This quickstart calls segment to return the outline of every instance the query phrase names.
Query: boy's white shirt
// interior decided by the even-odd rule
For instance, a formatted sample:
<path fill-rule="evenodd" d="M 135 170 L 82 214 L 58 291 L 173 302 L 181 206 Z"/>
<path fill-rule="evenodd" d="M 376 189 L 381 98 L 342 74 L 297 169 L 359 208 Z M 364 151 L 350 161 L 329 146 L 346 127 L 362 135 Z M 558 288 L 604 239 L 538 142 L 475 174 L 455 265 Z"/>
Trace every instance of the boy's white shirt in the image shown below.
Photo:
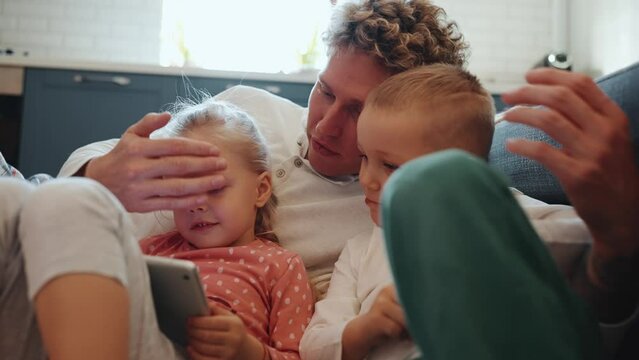
<path fill-rule="evenodd" d="M 364 233 L 348 241 L 335 267 L 326 298 L 316 303 L 315 313 L 300 343 L 300 353 L 303 359 L 340 359 L 342 351 L 342 333 L 347 323 L 358 315 L 369 311 L 379 292 L 386 286 L 393 283 L 381 229 L 377 226 L 371 231 Z M 591 242 L 591 237 L 584 223 L 576 214 L 572 207 L 561 205 L 550 205 L 527 196 L 512 188 L 513 194 L 553 256 L 561 271 L 571 271 L 577 266 L 583 253 Z M 382 343 L 370 353 L 367 359 L 407 359 L 420 353 L 410 340 Z"/>

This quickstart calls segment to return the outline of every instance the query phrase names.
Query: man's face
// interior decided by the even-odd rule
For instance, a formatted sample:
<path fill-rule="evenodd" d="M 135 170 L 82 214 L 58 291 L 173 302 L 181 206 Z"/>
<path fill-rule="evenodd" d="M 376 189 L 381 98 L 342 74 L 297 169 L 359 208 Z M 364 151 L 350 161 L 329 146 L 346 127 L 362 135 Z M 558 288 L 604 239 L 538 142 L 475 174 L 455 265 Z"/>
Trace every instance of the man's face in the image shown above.
<path fill-rule="evenodd" d="M 307 134 L 309 142 L 308 160 L 316 171 L 326 176 L 339 176 L 356 174 L 360 164 L 360 154 L 357 147 L 357 119 L 361 111 L 368 93 L 390 75 L 385 69 L 372 58 L 360 52 L 341 50 L 332 55 L 325 69 L 321 72 L 309 98 L 309 110 L 307 126 Z"/>

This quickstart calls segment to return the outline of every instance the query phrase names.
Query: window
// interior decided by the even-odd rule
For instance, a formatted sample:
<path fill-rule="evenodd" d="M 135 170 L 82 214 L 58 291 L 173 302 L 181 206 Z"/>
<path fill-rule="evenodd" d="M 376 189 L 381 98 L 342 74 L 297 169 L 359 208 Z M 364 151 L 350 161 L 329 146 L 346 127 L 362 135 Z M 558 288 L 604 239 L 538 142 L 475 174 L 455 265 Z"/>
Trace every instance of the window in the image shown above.
<path fill-rule="evenodd" d="M 276 73 L 281 72 L 287 73 L 320 68 L 325 64 L 325 47 L 320 37 L 329 20 L 331 7 L 330 0 L 281 0 L 273 1 L 255 0 L 233 1 L 207 0 L 163 0 L 163 6 L 160 61 L 162 65 L 191 66 L 221 70 Z"/>

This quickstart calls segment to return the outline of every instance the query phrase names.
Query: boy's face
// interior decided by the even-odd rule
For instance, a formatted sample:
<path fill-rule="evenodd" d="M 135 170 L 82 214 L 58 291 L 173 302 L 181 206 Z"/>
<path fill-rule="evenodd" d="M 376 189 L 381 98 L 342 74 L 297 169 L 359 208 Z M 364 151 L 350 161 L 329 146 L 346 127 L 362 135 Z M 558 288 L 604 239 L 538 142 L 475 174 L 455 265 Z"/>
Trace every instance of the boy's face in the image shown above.
<path fill-rule="evenodd" d="M 369 92 L 389 76 L 385 69 L 371 57 L 361 52 L 340 51 L 331 56 L 325 69 L 321 72 L 309 98 L 309 109 L 306 132 L 309 142 L 308 159 L 315 170 L 326 176 L 340 176 L 356 174 L 360 164 L 360 156 L 357 146 L 357 138 L 356 127 L 358 117 Z"/>
<path fill-rule="evenodd" d="M 174 218 L 177 229 L 184 238 L 197 248 L 206 248 L 244 245 L 254 241 L 254 227 L 257 208 L 266 202 L 262 197 L 266 186 L 269 193 L 266 199 L 270 196 L 270 178 L 267 173 L 257 174 L 247 165 L 246 159 L 224 143 L 216 142 L 222 155 L 227 160 L 228 166 L 222 173 L 229 181 L 223 189 L 207 192 L 207 203 L 188 209 L 174 210 Z M 189 134 L 188 137 L 199 140 L 210 141 L 211 135 L 206 135 L 206 130 L 195 134 Z"/>
<path fill-rule="evenodd" d="M 359 148 L 363 155 L 359 175 L 359 179 L 366 197 L 365 201 L 370 210 L 371 217 L 376 225 L 381 226 L 381 222 L 379 218 L 379 206 L 381 191 L 389 176 L 401 165 L 419 156 L 435 151 L 428 146 L 425 135 L 427 130 L 428 122 L 425 118 L 427 114 L 415 112 L 414 110 L 392 111 L 380 110 L 366 106 L 360 116 L 357 126 Z"/>

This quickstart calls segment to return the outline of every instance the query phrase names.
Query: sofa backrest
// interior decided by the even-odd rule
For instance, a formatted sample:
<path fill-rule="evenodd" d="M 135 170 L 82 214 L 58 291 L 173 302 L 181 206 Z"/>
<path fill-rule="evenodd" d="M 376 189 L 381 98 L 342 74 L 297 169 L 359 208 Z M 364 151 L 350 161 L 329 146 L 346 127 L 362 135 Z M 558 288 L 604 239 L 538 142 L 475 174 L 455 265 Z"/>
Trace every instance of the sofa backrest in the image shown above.
<path fill-rule="evenodd" d="M 546 142 L 558 146 L 554 140 L 540 130 L 523 125 L 502 121 L 497 124 L 489 157 L 489 164 L 506 175 L 511 180 L 511 185 L 528 195 L 548 203 L 561 204 L 570 204 L 556 177 L 549 172 L 546 168 L 536 162 L 508 152 L 505 147 L 505 141 L 509 138 L 522 138 Z M 597 79 L 598 86 L 623 109 L 630 121 L 630 129 L 633 141 L 636 162 L 639 167 L 639 62 L 618 71 Z"/>

